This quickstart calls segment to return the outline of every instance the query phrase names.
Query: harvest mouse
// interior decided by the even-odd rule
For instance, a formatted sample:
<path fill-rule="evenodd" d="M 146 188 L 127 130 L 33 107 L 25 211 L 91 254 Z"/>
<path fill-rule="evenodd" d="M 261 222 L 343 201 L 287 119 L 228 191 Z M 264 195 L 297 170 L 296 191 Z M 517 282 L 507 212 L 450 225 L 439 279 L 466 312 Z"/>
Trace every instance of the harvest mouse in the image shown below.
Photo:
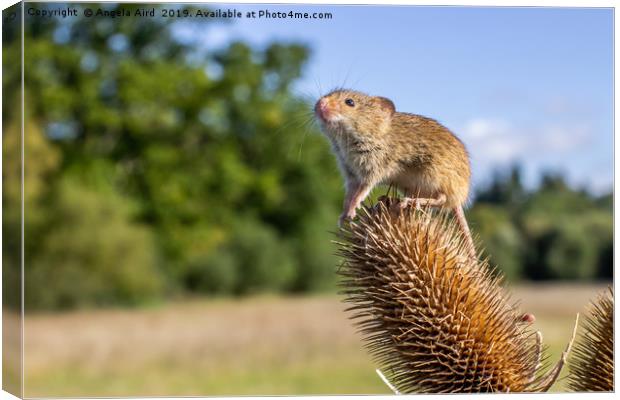
<path fill-rule="evenodd" d="M 476 259 L 476 252 L 463 209 L 468 197 L 470 176 L 469 156 L 463 143 L 449 130 L 435 120 L 422 116 L 397 111 L 392 101 L 384 97 L 371 96 L 357 91 L 338 89 L 320 98 L 315 105 L 314 110 L 324 133 L 330 141 L 346 183 L 346 190 L 343 213 L 340 218 L 340 224 L 355 217 L 356 210 L 374 187 L 379 184 L 394 185 L 404 193 L 405 199 L 399 204 L 404 205 L 448 207 L 454 211 L 459 225 L 467 241 L 471 256 Z"/>

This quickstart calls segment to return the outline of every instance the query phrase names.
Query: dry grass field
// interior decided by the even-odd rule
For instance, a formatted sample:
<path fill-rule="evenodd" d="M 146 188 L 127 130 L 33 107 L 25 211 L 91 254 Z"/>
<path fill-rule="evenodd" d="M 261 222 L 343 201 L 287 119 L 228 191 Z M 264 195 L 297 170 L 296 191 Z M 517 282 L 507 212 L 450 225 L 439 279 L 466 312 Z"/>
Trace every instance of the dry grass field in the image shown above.
<path fill-rule="evenodd" d="M 129 310 L 81 311 L 67 313 L 28 315 L 25 321 L 25 375 L 26 396 L 215 395 L 344 394 L 376 394 L 389 392 L 373 372 L 375 367 L 363 348 L 359 337 L 352 327 L 337 296 L 296 297 L 261 297 L 238 300 L 191 300 L 149 309 Z M 532 285 L 519 287 L 513 291 L 515 301 L 519 298 L 523 309 L 536 315 L 535 327 L 542 331 L 551 355 L 549 362 L 555 362 L 570 336 L 575 313 L 582 311 L 590 299 L 607 285 Z M 562 391 L 563 381 L 554 386 L 554 391 Z"/>

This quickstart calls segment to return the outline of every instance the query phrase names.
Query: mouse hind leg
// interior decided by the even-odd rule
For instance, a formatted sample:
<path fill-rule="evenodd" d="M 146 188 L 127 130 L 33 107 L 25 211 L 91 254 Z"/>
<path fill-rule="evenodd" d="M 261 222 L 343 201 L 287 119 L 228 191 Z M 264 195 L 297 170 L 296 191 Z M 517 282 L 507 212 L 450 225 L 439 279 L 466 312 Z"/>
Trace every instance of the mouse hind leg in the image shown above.
<path fill-rule="evenodd" d="M 477 254 L 475 246 L 462 206 L 457 206 L 452 208 L 455 215 L 460 230 L 465 240 L 468 249 L 469 255 L 472 259 L 477 259 Z M 411 205 L 415 205 L 416 209 L 420 209 L 424 206 L 439 207 L 446 205 L 447 198 L 445 194 L 441 193 L 435 198 L 426 198 L 404 197 L 398 205 L 401 210 Z"/>

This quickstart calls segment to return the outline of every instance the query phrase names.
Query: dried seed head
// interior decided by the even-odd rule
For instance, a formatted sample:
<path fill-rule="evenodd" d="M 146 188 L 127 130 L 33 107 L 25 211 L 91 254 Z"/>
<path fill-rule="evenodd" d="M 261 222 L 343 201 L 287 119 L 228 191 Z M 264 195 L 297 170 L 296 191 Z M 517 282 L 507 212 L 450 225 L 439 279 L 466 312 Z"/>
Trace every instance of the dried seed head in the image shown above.
<path fill-rule="evenodd" d="M 371 208 L 364 208 L 359 219 L 343 229 L 340 235 L 339 253 L 345 259 L 340 271 L 346 301 L 353 304 L 350 308 L 371 353 L 391 382 L 401 393 L 490 392 L 525 392 L 532 383 L 539 356 L 535 334 L 529 330 L 529 324 L 520 320 L 523 313 L 512 306 L 500 285 L 499 278 L 490 269 L 487 262 L 470 259 L 467 245 L 455 223 L 445 212 L 434 213 L 429 210 L 398 210 L 394 199 L 384 199 Z"/>
<path fill-rule="evenodd" d="M 610 287 L 608 292 L 601 294 L 595 302 L 591 303 L 583 330 L 579 336 L 569 366 L 569 376 L 568 385 L 571 391 L 584 392 L 600 391 L 609 392 L 614 390 L 613 379 L 614 368 L 613 363 L 613 292 Z"/>

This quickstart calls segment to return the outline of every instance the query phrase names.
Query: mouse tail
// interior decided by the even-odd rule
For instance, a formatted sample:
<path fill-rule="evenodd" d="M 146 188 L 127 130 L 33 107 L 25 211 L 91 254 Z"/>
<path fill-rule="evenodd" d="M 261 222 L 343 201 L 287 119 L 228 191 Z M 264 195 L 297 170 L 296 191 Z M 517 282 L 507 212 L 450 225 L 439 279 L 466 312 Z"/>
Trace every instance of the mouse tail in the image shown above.
<path fill-rule="evenodd" d="M 464 211 L 462 206 L 458 206 L 453 208 L 459 227 L 466 241 L 469 251 L 470 255 L 473 259 L 477 259 L 478 255 L 475 246 L 467 221 L 465 217 Z"/>

